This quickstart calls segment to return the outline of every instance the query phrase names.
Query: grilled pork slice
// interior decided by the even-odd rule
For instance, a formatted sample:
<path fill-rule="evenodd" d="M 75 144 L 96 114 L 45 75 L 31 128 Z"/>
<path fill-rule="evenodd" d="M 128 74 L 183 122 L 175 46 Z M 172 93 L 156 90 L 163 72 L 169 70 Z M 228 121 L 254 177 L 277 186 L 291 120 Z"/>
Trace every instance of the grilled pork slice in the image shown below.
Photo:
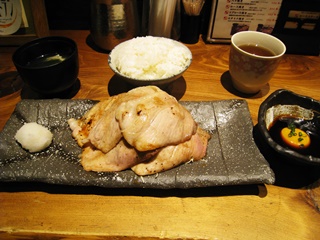
<path fill-rule="evenodd" d="M 185 142 L 181 143 L 177 145 L 172 145 L 162 148 L 159 153 L 149 160 L 138 164 L 133 166 L 131 169 L 138 175 L 144 176 L 145 175 L 149 175 L 165 171 L 187 162 L 191 160 L 196 161 L 202 159 L 206 154 L 207 145 L 210 138 L 210 135 L 205 131 L 199 127 L 198 128 L 196 134 L 189 140 Z"/>
<path fill-rule="evenodd" d="M 97 123 L 105 113 L 105 110 L 108 105 L 115 99 L 112 98 L 107 99 L 109 100 L 102 101 L 96 104 L 79 119 L 76 119 L 72 118 L 68 120 L 69 127 L 71 128 L 72 132 L 72 136 L 76 139 L 79 146 L 81 147 L 88 143 L 89 141 L 88 137 L 91 130 Z"/>
<path fill-rule="evenodd" d="M 155 87 L 149 87 L 155 90 L 153 94 L 146 94 L 139 98 L 128 101 L 123 101 L 117 109 L 116 112 L 116 118 L 118 122 L 123 136 L 129 144 L 139 151 L 149 151 L 169 145 L 175 145 L 190 139 L 192 135 L 196 133 L 197 125 L 190 113 L 181 105 L 177 101 L 174 97 Z M 138 87 L 135 91 L 141 91 Z"/>
<path fill-rule="evenodd" d="M 129 168 L 137 164 L 147 160 L 154 156 L 159 150 L 144 152 L 139 152 L 128 144 L 124 139 L 121 139 L 116 146 L 107 153 L 103 153 L 103 152 L 97 149 L 93 146 L 89 144 L 88 146 L 84 147 L 81 156 L 81 164 L 86 171 L 108 172 L 121 171 Z"/>
<path fill-rule="evenodd" d="M 122 94 L 110 98 L 110 100 L 105 100 L 109 102 L 103 110 L 103 113 L 100 118 L 92 128 L 88 136 L 88 140 L 98 149 L 105 153 L 107 153 L 116 146 L 122 137 L 121 131 L 118 123 L 115 118 L 115 111 L 122 99 L 126 95 Z M 96 113 L 93 111 L 93 115 L 97 114 L 100 115 L 100 113 Z"/>
<path fill-rule="evenodd" d="M 132 91 L 129 93 L 125 93 L 110 97 L 106 100 L 100 102 L 95 105 L 81 118 L 79 120 L 73 119 L 68 120 L 69 126 L 73 130 L 72 135 L 77 141 L 80 147 L 89 142 L 95 146 L 98 149 L 106 153 L 116 146 L 122 137 L 121 131 L 119 127 L 119 124 L 115 117 L 116 110 L 122 102 L 127 101 L 138 98 L 146 94 L 154 93 L 154 89 L 143 89 L 140 91 Z"/>

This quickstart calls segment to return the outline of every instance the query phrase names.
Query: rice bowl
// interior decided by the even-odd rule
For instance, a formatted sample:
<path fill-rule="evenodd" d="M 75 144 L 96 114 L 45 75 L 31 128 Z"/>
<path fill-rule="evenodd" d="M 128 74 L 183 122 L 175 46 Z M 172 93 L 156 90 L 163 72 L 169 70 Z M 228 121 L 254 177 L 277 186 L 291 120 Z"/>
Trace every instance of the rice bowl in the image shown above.
<path fill-rule="evenodd" d="M 111 69 L 119 76 L 131 84 L 139 86 L 144 85 L 162 85 L 167 84 L 180 77 L 183 73 L 190 66 L 192 59 L 192 53 L 186 46 L 179 42 L 168 38 L 147 36 L 148 37 L 138 37 L 124 42 L 116 46 L 109 55 L 108 63 Z"/>

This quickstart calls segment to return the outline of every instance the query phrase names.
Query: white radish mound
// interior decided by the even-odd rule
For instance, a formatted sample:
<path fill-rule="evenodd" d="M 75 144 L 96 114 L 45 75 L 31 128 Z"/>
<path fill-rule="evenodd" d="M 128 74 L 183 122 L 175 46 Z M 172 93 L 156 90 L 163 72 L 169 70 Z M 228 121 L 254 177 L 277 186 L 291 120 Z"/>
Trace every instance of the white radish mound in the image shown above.
<path fill-rule="evenodd" d="M 39 152 L 47 148 L 51 143 L 53 138 L 53 134 L 45 127 L 34 122 L 30 122 L 32 123 L 27 123 L 22 126 L 17 132 L 15 136 L 16 141 L 21 144 L 22 147 L 32 153 L 37 152 Z"/>

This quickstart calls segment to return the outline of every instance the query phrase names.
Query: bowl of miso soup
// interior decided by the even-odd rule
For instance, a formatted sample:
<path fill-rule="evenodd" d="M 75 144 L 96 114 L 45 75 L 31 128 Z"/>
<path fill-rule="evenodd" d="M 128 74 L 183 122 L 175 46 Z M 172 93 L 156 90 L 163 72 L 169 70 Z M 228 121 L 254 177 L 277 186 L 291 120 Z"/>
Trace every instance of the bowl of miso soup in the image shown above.
<path fill-rule="evenodd" d="M 278 153 L 282 155 L 287 159 L 303 164 L 320 165 L 320 153 L 319 149 L 320 145 L 320 101 L 309 97 L 300 95 L 285 89 L 279 89 L 268 96 L 260 106 L 258 116 L 258 128 L 264 141 L 274 150 Z"/>
<path fill-rule="evenodd" d="M 12 57 L 12 60 L 19 74 L 24 82 L 34 91 L 46 95 L 50 95 L 60 93 L 68 90 L 76 83 L 79 71 L 78 52 L 76 43 L 71 39 L 59 36 L 50 36 L 48 37 L 39 38 L 21 45 L 14 53 Z"/>

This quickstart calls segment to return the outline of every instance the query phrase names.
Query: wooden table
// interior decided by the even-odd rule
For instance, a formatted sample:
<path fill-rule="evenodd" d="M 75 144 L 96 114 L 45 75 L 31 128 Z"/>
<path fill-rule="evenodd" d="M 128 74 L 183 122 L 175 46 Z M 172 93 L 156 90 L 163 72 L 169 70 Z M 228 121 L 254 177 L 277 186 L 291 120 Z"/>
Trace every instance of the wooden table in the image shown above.
<path fill-rule="evenodd" d="M 182 190 L 113 189 L 83 188 L 35 183 L 0 183 L 0 239 L 27 238 L 51 239 L 61 237 L 72 239 L 79 236 L 83 239 L 214 239 L 320 239 L 320 197 L 319 182 L 307 181 L 310 176 L 299 167 L 286 165 L 284 169 L 274 169 L 278 178 L 283 181 L 272 185 L 232 186 Z M 275 90 L 283 88 L 320 100 L 320 58 L 316 56 L 307 56 L 285 55 L 278 70 L 268 86 L 255 96 L 245 96 L 238 93 L 231 88 L 228 72 L 228 63 L 229 45 L 210 45 L 200 41 L 194 45 L 188 45 L 193 55 L 192 65 L 183 75 L 184 79 L 171 86 L 170 93 L 180 100 L 198 101 L 203 100 L 244 99 L 248 102 L 253 123 L 256 124 L 259 106 L 264 99 Z M 125 91 L 127 85 L 115 83 L 112 72 L 108 66 L 106 53 L 96 51 L 90 46 L 89 31 L 52 31 L 50 35 L 65 35 L 77 41 L 79 51 L 81 88 L 73 98 L 93 99 L 102 100 L 118 92 Z M 23 95 L 21 90 L 0 98 L 0 130 L 2 129 Z M 16 71 L 11 59 L 15 47 L 0 47 L 0 77 L 7 73 L 12 73 Z"/>

